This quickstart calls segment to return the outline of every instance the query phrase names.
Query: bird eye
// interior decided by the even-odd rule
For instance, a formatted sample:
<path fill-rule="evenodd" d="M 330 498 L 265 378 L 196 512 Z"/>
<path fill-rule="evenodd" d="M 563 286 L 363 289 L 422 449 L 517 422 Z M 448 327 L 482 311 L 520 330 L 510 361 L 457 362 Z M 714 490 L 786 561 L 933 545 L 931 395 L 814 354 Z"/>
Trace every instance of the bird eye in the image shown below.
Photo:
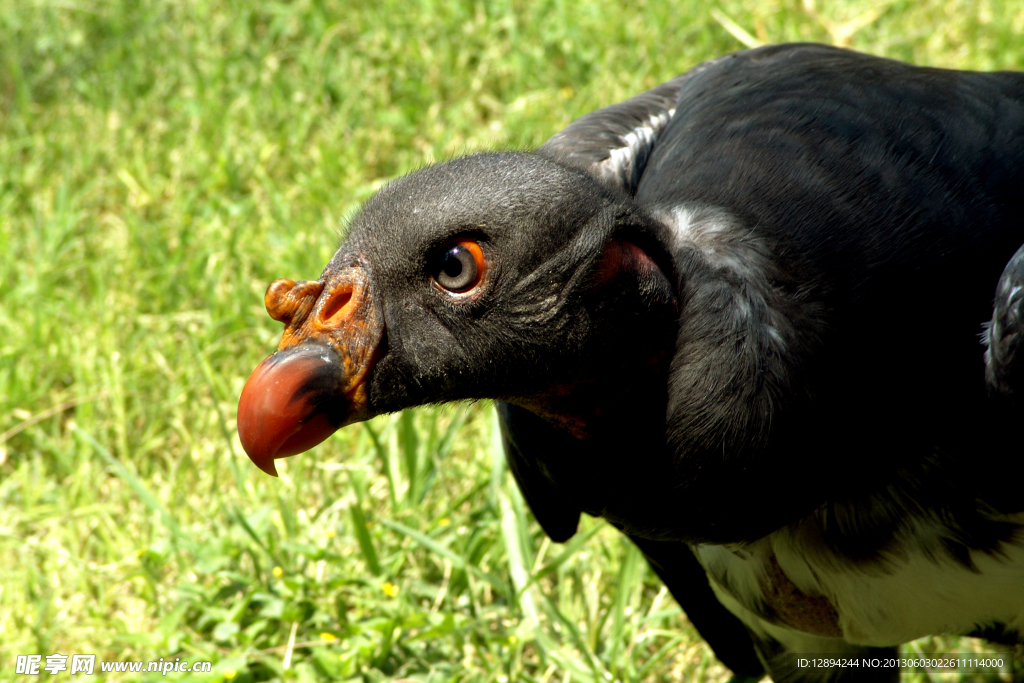
<path fill-rule="evenodd" d="M 480 246 L 475 242 L 467 240 L 463 240 L 444 247 L 439 253 L 432 270 L 434 280 L 444 289 L 454 293 L 464 293 L 476 287 L 482 281 L 486 268 L 486 263 Z"/>

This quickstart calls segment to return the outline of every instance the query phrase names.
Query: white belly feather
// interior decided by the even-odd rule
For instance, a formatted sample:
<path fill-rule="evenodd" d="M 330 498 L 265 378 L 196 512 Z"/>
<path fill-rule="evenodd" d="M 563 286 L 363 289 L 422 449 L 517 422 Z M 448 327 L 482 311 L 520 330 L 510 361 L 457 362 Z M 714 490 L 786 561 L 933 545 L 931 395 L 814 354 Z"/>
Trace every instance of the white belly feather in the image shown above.
<path fill-rule="evenodd" d="M 1008 630 L 1024 633 L 1024 513 L 1001 518 L 1023 526 L 1012 542 L 1002 543 L 995 554 L 972 550 L 973 570 L 937 549 L 932 541 L 939 538 L 940 528 L 928 529 L 924 521 L 878 561 L 855 564 L 830 552 L 809 520 L 786 527 L 756 542 L 740 546 L 698 545 L 694 549 L 722 602 L 752 629 L 786 643 L 800 632 L 807 636 L 805 646 L 817 645 L 807 652 L 823 651 L 824 641 L 841 633 L 841 640 L 852 645 L 881 647 L 892 646 L 930 634 L 966 634 L 983 627 L 1001 624 Z M 833 609 L 838 633 L 818 626 L 816 621 L 785 616 L 800 613 L 800 604 L 780 604 L 778 584 L 788 582 L 799 591 L 780 591 L 790 603 L 808 602 L 812 614 L 821 608 L 813 602 L 825 598 Z"/>

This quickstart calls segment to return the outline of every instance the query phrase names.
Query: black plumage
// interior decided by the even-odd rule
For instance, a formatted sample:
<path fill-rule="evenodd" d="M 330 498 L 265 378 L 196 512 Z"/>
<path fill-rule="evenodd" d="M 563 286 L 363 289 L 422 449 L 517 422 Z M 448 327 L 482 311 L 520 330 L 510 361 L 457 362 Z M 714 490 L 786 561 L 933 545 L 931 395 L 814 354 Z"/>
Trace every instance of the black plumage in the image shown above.
<path fill-rule="evenodd" d="M 797 680 L 806 672 L 790 668 L 785 652 L 876 653 L 928 632 L 998 633 L 1001 640 L 1019 639 L 1024 627 L 1024 457 L 1020 439 L 1024 310 L 1024 158 L 1024 75 L 928 69 L 817 45 L 789 45 L 742 52 L 700 65 L 662 86 L 579 119 L 533 153 L 489 153 L 458 159 L 397 179 L 368 202 L 316 286 L 279 281 L 267 292 L 268 311 L 288 326 L 281 350 L 249 380 L 239 408 L 240 437 L 256 463 L 272 472 L 274 459 L 305 449 L 344 424 L 413 405 L 473 398 L 496 398 L 510 468 L 543 529 L 557 542 L 573 535 L 581 511 L 605 517 L 634 540 L 723 661 L 737 672 Z M 296 389 L 277 399 L 280 360 L 298 352 L 308 367 L 322 346 L 324 361 L 287 385 Z M 872 681 L 879 672 L 835 672 Z"/>

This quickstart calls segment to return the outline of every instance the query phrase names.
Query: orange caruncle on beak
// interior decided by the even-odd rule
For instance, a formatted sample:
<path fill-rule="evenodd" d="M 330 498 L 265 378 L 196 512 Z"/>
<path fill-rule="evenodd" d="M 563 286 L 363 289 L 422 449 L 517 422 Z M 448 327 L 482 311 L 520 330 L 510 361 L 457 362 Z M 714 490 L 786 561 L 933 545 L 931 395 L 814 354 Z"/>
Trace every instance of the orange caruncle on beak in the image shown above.
<path fill-rule="evenodd" d="M 370 295 L 367 273 L 363 266 L 356 264 L 326 274 L 319 282 L 277 280 L 266 290 L 265 305 L 270 316 L 286 325 L 278 350 L 257 367 L 248 379 L 240 397 L 237 420 L 240 440 L 246 452 L 256 465 L 269 474 L 276 476 L 274 460 L 302 452 L 322 442 L 341 426 L 367 418 L 368 399 L 365 381 L 376 360 L 383 331 L 382 319 Z"/>

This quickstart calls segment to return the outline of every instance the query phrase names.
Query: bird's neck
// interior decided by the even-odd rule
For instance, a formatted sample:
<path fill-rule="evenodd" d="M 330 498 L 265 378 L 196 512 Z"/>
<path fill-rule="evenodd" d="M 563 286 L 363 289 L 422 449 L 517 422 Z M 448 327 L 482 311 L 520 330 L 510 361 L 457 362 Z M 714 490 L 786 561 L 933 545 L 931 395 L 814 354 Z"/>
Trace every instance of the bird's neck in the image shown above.
<path fill-rule="evenodd" d="M 544 391 L 511 401 L 525 408 L 581 441 L 599 440 L 606 444 L 626 439 L 638 441 L 638 434 L 656 435 L 659 451 L 664 440 L 669 368 L 673 340 L 667 337 L 659 339 L 645 338 L 641 348 L 612 358 L 611 354 L 601 353 L 590 362 L 583 362 Z"/>

